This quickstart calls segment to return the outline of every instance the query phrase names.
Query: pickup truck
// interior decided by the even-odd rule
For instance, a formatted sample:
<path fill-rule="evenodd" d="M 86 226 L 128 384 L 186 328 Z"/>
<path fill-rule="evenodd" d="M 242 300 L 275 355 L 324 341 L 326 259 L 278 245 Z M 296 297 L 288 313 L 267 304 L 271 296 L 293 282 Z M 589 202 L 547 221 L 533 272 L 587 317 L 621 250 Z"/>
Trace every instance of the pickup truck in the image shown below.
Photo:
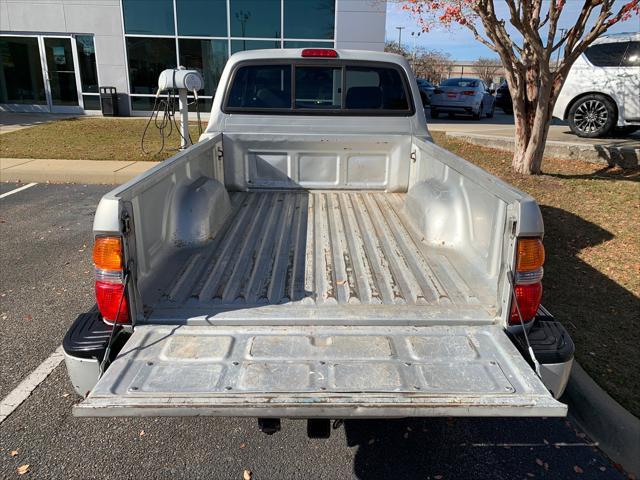
<path fill-rule="evenodd" d="M 96 308 L 77 317 L 63 342 L 67 367 L 74 389 L 85 398 L 73 410 L 77 416 L 254 416 L 268 433 L 278 430 L 279 418 L 304 418 L 323 428 L 332 419 L 449 416 L 565 416 L 567 409 L 559 400 L 571 370 L 574 346 L 566 331 L 541 305 L 544 254 L 542 217 L 536 200 L 431 142 L 416 81 L 405 58 L 387 53 L 324 49 L 288 49 L 241 52 L 229 58 L 216 92 L 208 126 L 197 143 L 102 197 L 93 220 Z"/>

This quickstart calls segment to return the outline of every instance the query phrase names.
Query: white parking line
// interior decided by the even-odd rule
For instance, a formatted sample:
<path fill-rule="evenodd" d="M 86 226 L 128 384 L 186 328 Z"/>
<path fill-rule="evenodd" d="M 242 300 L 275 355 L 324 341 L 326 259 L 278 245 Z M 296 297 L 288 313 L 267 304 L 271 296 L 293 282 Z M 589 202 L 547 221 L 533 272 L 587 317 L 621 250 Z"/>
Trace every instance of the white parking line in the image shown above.
<path fill-rule="evenodd" d="M 48 376 L 61 362 L 64 358 L 63 348 L 60 346 L 45 360 L 27 377 L 12 391 L 0 402 L 0 424 L 24 401 L 28 398 L 33 390 L 48 377 Z"/>
<path fill-rule="evenodd" d="M 34 182 L 35 183 L 30 183 L 23 186 L 10 191 L 0 195 L 0 199 L 4 198 L 8 196 L 19 192 L 27 189 L 36 185 L 38 184 Z"/>

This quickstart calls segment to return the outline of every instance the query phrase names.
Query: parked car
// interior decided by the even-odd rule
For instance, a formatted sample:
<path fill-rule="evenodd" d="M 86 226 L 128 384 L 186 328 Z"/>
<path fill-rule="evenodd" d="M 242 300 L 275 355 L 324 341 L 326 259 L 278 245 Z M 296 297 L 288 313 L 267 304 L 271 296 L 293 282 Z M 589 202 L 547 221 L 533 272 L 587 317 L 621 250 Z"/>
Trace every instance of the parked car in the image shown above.
<path fill-rule="evenodd" d="M 497 108 L 501 108 L 505 113 L 509 114 L 513 114 L 513 108 L 511 95 L 508 86 L 508 84 L 505 80 L 499 87 L 496 91 L 495 99 L 495 103 Z"/>
<path fill-rule="evenodd" d="M 607 136 L 616 127 L 630 133 L 640 128 L 640 33 L 624 33 L 605 36 L 598 39 L 578 58 L 571 69 L 555 105 L 553 115 L 561 119 L 567 120 L 571 129 L 577 136 L 589 138 Z"/>
<path fill-rule="evenodd" d="M 426 107 L 431 104 L 431 98 L 435 89 L 435 87 L 432 83 L 425 79 L 419 78 L 415 78 L 418 85 L 418 88 L 421 93 L 421 97 L 423 97 L 423 103 Z"/>
<path fill-rule="evenodd" d="M 432 142 L 410 64 L 401 56 L 386 53 L 327 49 L 277 49 L 236 52 L 227 62 L 213 100 L 210 121 L 199 142 L 102 197 L 94 219 L 94 259 L 97 309 L 77 317 L 63 342 L 67 369 L 76 392 L 87 397 L 72 410 L 78 416 L 254 416 L 265 433 L 278 431 L 280 417 L 308 418 L 310 435 L 330 434 L 329 419 L 423 416 L 564 417 L 568 407 L 556 400 L 563 392 L 571 369 L 574 347 L 565 329 L 540 306 L 544 255 L 542 214 L 534 199 Z"/>
<path fill-rule="evenodd" d="M 495 102 L 492 92 L 481 79 L 475 78 L 450 78 L 440 83 L 439 87 L 436 88 L 431 99 L 431 118 L 438 118 L 440 113 L 447 113 L 451 116 L 458 114 L 472 115 L 475 120 L 479 120 L 484 114 L 489 118 L 494 116 Z"/>

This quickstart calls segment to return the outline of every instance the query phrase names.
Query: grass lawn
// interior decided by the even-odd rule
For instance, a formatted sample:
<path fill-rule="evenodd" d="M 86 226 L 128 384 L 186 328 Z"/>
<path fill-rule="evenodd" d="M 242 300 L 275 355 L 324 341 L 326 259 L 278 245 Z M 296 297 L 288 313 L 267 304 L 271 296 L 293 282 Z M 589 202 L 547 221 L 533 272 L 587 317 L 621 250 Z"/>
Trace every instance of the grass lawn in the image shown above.
<path fill-rule="evenodd" d="M 180 136 L 175 127 L 165 143 L 165 149 L 161 154 L 156 153 L 161 145 L 159 133 L 152 121 L 145 138 L 145 150 L 154 153 L 147 155 L 142 151 L 140 143 L 147 119 L 118 119 L 85 117 L 56 121 L 0 135 L 0 158 L 31 158 L 64 159 L 144 161 L 155 161 L 165 159 L 173 155 L 180 144 Z M 191 139 L 195 142 L 199 138 L 197 124 L 190 124 Z M 202 128 L 206 127 L 205 121 Z"/>
<path fill-rule="evenodd" d="M 635 415 L 640 416 L 640 281 L 640 171 L 622 171 L 582 162 L 569 162 L 547 158 L 543 164 L 544 175 L 526 176 L 513 173 L 510 167 L 511 153 L 481 147 L 450 139 L 436 131 L 433 136 L 437 143 L 533 196 L 540 203 L 545 225 L 545 244 L 547 256 L 545 267 L 543 304 L 567 327 L 576 345 L 576 357 L 588 373 L 608 392 Z"/>

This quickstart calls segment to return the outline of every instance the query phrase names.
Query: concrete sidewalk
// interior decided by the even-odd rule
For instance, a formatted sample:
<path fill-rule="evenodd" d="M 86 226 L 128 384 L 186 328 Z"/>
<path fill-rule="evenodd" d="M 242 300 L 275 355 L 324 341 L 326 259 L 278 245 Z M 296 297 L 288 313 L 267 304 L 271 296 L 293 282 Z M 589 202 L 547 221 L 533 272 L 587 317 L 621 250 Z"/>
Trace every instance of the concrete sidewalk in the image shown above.
<path fill-rule="evenodd" d="M 0 158 L 0 181 L 26 182 L 77 183 L 102 184 L 121 184 L 158 164 L 160 162 L 145 162 L 73 160 Z"/>
<path fill-rule="evenodd" d="M 563 159 L 576 160 L 613 165 L 619 165 L 626 168 L 634 168 L 640 164 L 640 131 L 625 137 L 598 138 L 592 139 L 578 137 L 572 133 L 568 126 L 555 120 L 550 128 L 545 149 L 545 155 Z M 467 142 L 479 145 L 513 151 L 514 143 L 515 129 L 512 116 L 496 112 L 494 119 L 483 119 L 479 121 L 463 118 L 440 120 L 435 120 L 428 117 L 428 128 L 432 131 L 440 131 L 445 132 L 447 136 L 454 137 Z"/>

